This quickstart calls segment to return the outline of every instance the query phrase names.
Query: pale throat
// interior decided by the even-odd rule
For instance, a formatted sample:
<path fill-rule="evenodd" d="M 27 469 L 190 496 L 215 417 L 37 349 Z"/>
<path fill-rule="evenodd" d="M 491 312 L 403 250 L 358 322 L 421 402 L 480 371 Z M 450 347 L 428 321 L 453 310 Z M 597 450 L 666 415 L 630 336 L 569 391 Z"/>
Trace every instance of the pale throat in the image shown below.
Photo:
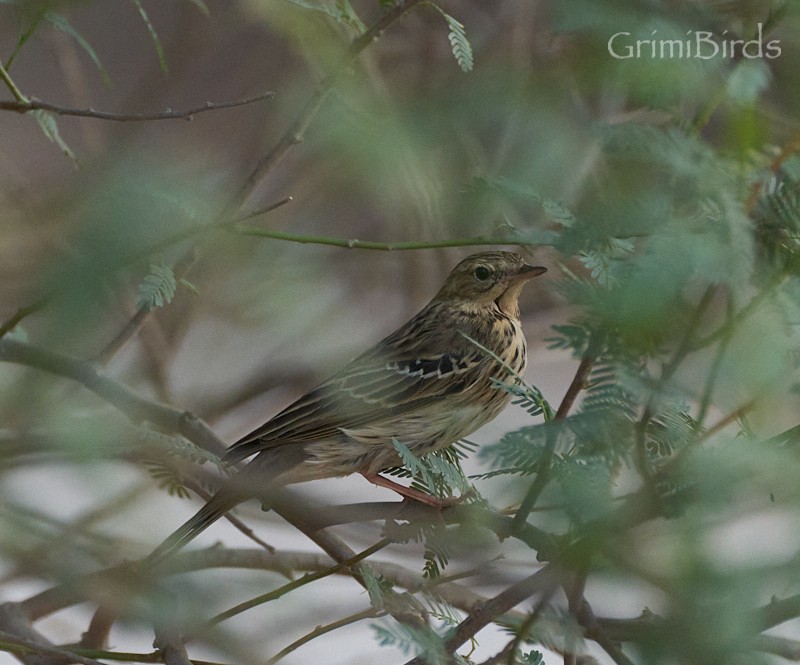
<path fill-rule="evenodd" d="M 499 298 L 495 301 L 502 312 L 508 316 L 516 320 L 520 318 L 519 304 L 518 300 L 525 282 L 519 282 L 509 286 Z"/>

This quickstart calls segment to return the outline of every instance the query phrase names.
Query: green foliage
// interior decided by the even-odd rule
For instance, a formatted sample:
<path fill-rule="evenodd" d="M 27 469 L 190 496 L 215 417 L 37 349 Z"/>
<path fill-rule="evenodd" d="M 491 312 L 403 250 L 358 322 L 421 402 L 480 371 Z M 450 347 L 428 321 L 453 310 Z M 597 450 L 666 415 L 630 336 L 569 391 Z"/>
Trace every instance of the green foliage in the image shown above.
<path fill-rule="evenodd" d="M 91 45 L 70 23 L 64 15 L 51 11 L 47 11 L 44 16 L 44 19 L 58 29 L 71 37 L 93 62 L 97 70 L 102 77 L 105 84 L 110 87 L 111 83 L 110 77 L 94 48 Z"/>
<path fill-rule="evenodd" d="M 415 628 L 404 624 L 383 622 L 370 624 L 374 635 L 380 646 L 385 647 L 393 647 L 400 650 L 404 655 L 425 655 L 426 661 L 429 665 L 444 665 L 451 662 L 450 658 L 444 648 L 444 643 L 441 637 L 428 627 L 422 628 Z"/>
<path fill-rule="evenodd" d="M 431 4 L 444 18 L 449 28 L 448 39 L 451 45 L 453 55 L 461 68 L 463 72 L 470 72 L 473 68 L 473 54 L 472 47 L 466 35 L 464 25 L 450 15 L 445 12 L 436 4 Z"/>
<path fill-rule="evenodd" d="M 192 494 L 186 484 L 185 478 L 178 465 L 173 463 L 175 459 L 184 461 L 194 465 L 213 464 L 221 475 L 226 475 L 231 472 L 219 457 L 182 438 L 167 436 L 151 429 L 141 427 L 136 429 L 136 437 L 142 445 L 152 449 L 157 455 L 146 455 L 142 462 L 143 466 L 157 483 L 159 488 L 167 491 L 169 495 L 181 499 L 191 498 Z"/>
<path fill-rule="evenodd" d="M 457 447 L 432 452 L 422 457 L 418 457 L 406 446 L 398 440 L 393 440 L 393 444 L 401 459 L 404 466 L 408 471 L 413 479 L 413 486 L 434 496 L 443 497 L 451 497 L 455 489 L 463 495 L 473 490 L 462 470 L 459 460 L 464 453 Z M 468 444 L 462 444 L 461 448 Z"/>
<path fill-rule="evenodd" d="M 402 461 L 404 468 L 412 479 L 412 487 L 436 497 L 451 498 L 456 490 L 468 501 L 475 501 L 478 497 L 477 493 L 466 477 L 461 467 L 460 460 L 465 454 L 464 449 L 470 449 L 470 444 L 463 442 L 458 446 L 430 453 L 422 457 L 417 457 L 401 442 L 394 439 L 393 443 Z M 450 557 L 445 530 L 436 524 L 424 524 L 417 526 L 409 525 L 413 532 L 413 539 L 425 543 L 423 574 L 426 578 L 437 578 L 448 563 Z"/>
<path fill-rule="evenodd" d="M 464 73 L 471 71 L 473 67 L 473 54 L 471 45 L 466 35 L 464 27 L 461 23 L 448 14 L 443 14 L 447 22 L 450 29 L 448 36 L 452 49 L 453 55 Z"/>
<path fill-rule="evenodd" d="M 544 665 L 544 657 L 542 653 L 538 651 L 533 650 L 528 652 L 522 652 L 518 653 L 516 661 L 521 665 Z"/>
<path fill-rule="evenodd" d="M 756 221 L 755 237 L 761 252 L 774 270 L 790 272 L 795 275 L 798 270 L 797 255 L 800 248 L 800 161 L 795 157 L 788 161 L 778 174 L 771 175 L 764 186 L 764 193 L 760 198 L 754 214 Z"/>
<path fill-rule="evenodd" d="M 359 34 L 365 31 L 366 27 L 359 17 L 349 0 L 337 0 L 332 4 L 328 2 L 319 2 L 315 0 L 285 0 L 289 3 L 304 10 L 320 13 L 332 19 L 341 24 L 348 25 L 356 30 Z"/>
<path fill-rule="evenodd" d="M 63 154 L 75 163 L 77 163 L 76 157 L 73 151 L 61 136 L 55 117 L 51 113 L 38 109 L 30 112 L 34 117 L 45 136 L 59 147 Z"/>
<path fill-rule="evenodd" d="M 175 276 L 171 268 L 163 263 L 150 265 L 150 273 L 144 277 L 138 288 L 139 298 L 137 302 L 137 308 L 152 310 L 163 307 L 171 302 L 177 287 Z"/>
<path fill-rule="evenodd" d="M 365 587 L 369 595 L 371 605 L 377 609 L 383 609 L 385 605 L 386 596 L 392 592 L 392 584 L 384 578 L 376 575 L 370 566 L 361 566 L 360 571 Z"/>
<path fill-rule="evenodd" d="M 131 0 L 138 12 L 141 19 L 146 27 L 154 46 L 161 69 L 166 74 L 169 70 L 166 60 L 164 49 L 157 32 L 144 7 L 141 0 Z"/>
<path fill-rule="evenodd" d="M 165 352 L 112 364 L 106 372 L 126 388 L 110 396 L 63 388 L 76 375 L 39 376 L 40 367 L 15 368 L 2 376 L 4 480 L 20 465 L 99 463 L 145 467 L 159 486 L 179 497 L 188 496 L 186 465 L 222 463 L 182 439 L 146 429 L 131 443 L 97 424 L 120 396 L 138 390 L 219 418 L 266 386 L 236 391 L 245 378 L 207 351 L 206 322 L 247 335 L 245 366 L 268 378 L 294 376 L 298 389 L 333 357 L 313 343 L 352 330 L 351 311 L 372 319 L 371 296 L 394 288 L 393 312 L 409 307 L 467 247 L 435 253 L 430 248 L 498 241 L 528 243 L 551 272 L 526 288 L 523 304 L 535 384 L 496 382 L 512 398 L 517 425 L 480 449 L 481 474 L 465 478 L 461 459 L 472 443 L 418 458 L 401 440 L 393 444 L 413 487 L 437 497 L 462 496 L 462 506 L 409 524 L 398 511 L 364 524 L 336 523 L 325 529 L 326 549 L 339 538 L 354 552 L 382 532 L 393 565 L 414 541 L 423 558 L 401 572 L 368 559 L 353 566 L 375 612 L 395 616 L 373 627 L 379 644 L 448 664 L 448 628 L 476 615 L 509 639 L 494 660 L 542 665 L 541 651 L 510 650 L 519 641 L 571 656 L 596 639 L 617 662 L 710 664 L 767 661 L 761 649 L 791 653 L 792 643 L 759 631 L 797 619 L 798 559 L 796 551 L 800 317 L 800 165 L 798 150 L 800 18 L 797 2 L 635 3 L 619 0 L 545 2 L 535 13 L 524 3 L 466 3 L 458 20 L 431 3 L 444 20 L 456 68 L 447 49 L 430 49 L 418 60 L 432 25 L 421 19 L 386 25 L 365 53 L 354 53 L 368 27 L 402 5 L 341 0 L 253 0 L 214 17 L 230 34 L 264 35 L 248 43 L 259 61 L 236 58 L 235 90 L 274 80 L 282 107 L 251 122 L 209 113 L 191 127 L 136 125 L 147 160 L 91 153 L 95 145 L 140 145 L 124 122 L 107 131 L 36 111 L 40 130 L 66 154 L 90 166 L 67 182 L 35 188 L 21 158 L 4 200 L 8 228 L 20 228 L 7 253 L 8 313 L 23 309 L 17 294 L 32 294 L 46 304 L 8 336 L 80 356 L 78 377 L 94 390 L 94 363 L 118 329 L 119 302 L 135 301 L 144 311 L 167 307 L 180 283 L 203 296 L 159 313 Z M 119 66 L 91 45 L 93 2 L 1 0 L 6 65 L 16 77 L 54 30 L 96 80 Z M 100 505 L 91 515 L 46 524 L 48 557 L 20 557 L 13 540 L 25 519 L 4 520 L 7 575 L 58 585 L 115 560 L 84 525 L 113 512 Z M 681 38 L 707 28 L 716 36 L 781 38 L 785 55 L 777 59 L 613 59 L 606 48 L 610 34 L 629 29 L 632 39 Z M 163 93 L 187 90 L 205 99 L 217 94 L 179 77 L 204 67 L 202 82 L 228 80 L 228 53 L 205 53 L 162 18 L 177 4 L 184 22 L 197 13 L 184 2 L 160 4 L 157 20 L 149 0 L 132 0 L 166 73 L 165 43 L 184 49 Z M 297 201 L 266 221 L 264 237 L 231 235 L 227 223 L 250 209 L 223 210 L 225 203 L 254 188 L 249 202 L 291 192 Z M 543 569 L 556 573 L 512 607 L 491 609 Z M 305 146 L 270 173 L 241 174 L 242 163 L 273 164 L 302 139 Z M 172 267 L 192 247 L 201 256 L 187 282 Z M 81 603 L 131 598 L 131 591 L 85 590 Z M 538 312 L 554 325 L 545 351 L 529 319 Z M 224 660 L 264 658 L 259 644 L 249 653 L 231 647 Z M 319 603 L 332 627 L 344 602 Z M 8 75 L 2 80 L 16 100 L 39 90 L 18 89 Z M 197 385 L 177 383 L 199 366 Z M 474 51 L 464 26 L 479 26 Z M 400 246 L 416 253 L 366 253 Z M 152 619 L 125 605 L 131 621 Z M 237 588 L 224 588 L 214 599 L 222 604 Z M 78 551 L 73 533 L 96 549 Z M 335 523 L 337 505 L 319 511 Z M 210 375 L 206 399 L 193 400 Z M 246 150 L 222 156 L 226 144 Z M 356 56 L 340 70 L 341 54 Z M 147 272 L 135 294 L 128 287 Z M 443 23 L 434 14 L 433 39 Z"/>
<path fill-rule="evenodd" d="M 144 465 L 151 477 L 158 483 L 158 487 L 167 491 L 170 496 L 181 499 L 187 499 L 191 498 L 192 494 L 186 486 L 184 481 L 174 468 L 167 464 L 161 462 L 151 461 L 145 461 Z"/>

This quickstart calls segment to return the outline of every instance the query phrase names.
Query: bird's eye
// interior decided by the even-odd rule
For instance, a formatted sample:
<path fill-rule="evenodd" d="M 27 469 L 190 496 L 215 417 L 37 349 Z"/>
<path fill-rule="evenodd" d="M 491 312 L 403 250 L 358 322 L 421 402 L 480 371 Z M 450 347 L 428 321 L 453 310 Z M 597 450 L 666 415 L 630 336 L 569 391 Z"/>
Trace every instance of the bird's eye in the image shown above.
<path fill-rule="evenodd" d="M 484 281 L 488 279 L 490 275 L 490 271 L 487 267 L 483 266 L 478 266 L 474 271 L 474 276 L 480 281 Z"/>

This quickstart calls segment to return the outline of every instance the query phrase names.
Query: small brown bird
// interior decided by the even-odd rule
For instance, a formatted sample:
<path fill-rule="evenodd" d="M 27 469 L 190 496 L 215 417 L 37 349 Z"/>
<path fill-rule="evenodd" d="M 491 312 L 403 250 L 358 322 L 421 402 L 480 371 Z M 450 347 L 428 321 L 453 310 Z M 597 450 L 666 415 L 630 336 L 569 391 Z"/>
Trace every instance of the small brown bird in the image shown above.
<path fill-rule="evenodd" d="M 494 418 L 509 402 L 511 394 L 496 385 L 497 381 L 512 383 L 526 369 L 526 343 L 520 324 L 518 297 L 525 283 L 547 269 L 527 265 L 517 253 L 493 251 L 470 255 L 454 268 L 437 294 L 415 317 L 312 391 L 303 396 L 231 447 L 224 460 L 234 463 L 255 455 L 254 459 L 224 486 L 192 517 L 150 555 L 154 560 L 185 544 L 243 500 L 292 483 L 359 473 L 372 482 L 418 500 L 433 502 L 433 498 L 377 474 L 402 463 L 392 442 L 400 441 L 418 456 L 448 447 Z"/>

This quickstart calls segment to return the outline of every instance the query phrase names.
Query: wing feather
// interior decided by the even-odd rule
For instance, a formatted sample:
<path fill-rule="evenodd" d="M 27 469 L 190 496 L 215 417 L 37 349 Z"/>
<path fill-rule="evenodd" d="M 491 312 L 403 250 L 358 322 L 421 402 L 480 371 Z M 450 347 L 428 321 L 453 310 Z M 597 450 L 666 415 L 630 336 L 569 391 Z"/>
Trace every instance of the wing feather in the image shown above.
<path fill-rule="evenodd" d="M 242 438 L 228 451 L 228 461 L 238 461 L 276 445 L 317 441 L 341 435 L 342 430 L 356 429 L 370 423 L 385 422 L 464 389 L 493 369 L 494 361 L 465 339 L 454 327 L 432 335 L 428 329 L 441 313 L 429 310 L 442 305 L 433 303 L 409 322 L 319 386 L 288 406 L 263 425 Z"/>

